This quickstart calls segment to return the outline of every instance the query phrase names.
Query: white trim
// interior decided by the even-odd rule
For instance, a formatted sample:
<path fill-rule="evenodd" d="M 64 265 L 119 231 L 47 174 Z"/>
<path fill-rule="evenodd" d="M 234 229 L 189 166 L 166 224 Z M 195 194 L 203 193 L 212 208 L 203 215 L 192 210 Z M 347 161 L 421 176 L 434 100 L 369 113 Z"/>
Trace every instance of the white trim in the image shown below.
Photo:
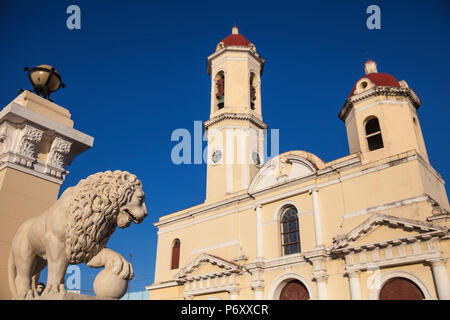
<path fill-rule="evenodd" d="M 263 231 L 261 206 L 259 205 L 255 207 L 256 213 L 256 224 L 255 222 L 256 228 L 256 250 L 257 254 L 256 259 L 259 260 L 263 260 L 263 251 L 264 253 L 263 244 Z"/>
<path fill-rule="evenodd" d="M 241 244 L 239 240 L 234 240 L 232 241 L 231 241 L 214 245 L 202 248 L 192 250 L 190 254 L 201 253 L 212 250 L 229 246 L 237 245 Z"/>
<path fill-rule="evenodd" d="M 352 110 L 346 120 L 345 122 L 346 126 L 348 122 L 350 122 L 356 113 L 363 111 L 375 106 L 382 104 L 403 105 L 409 105 L 410 108 L 416 113 L 415 109 L 412 105 L 410 101 L 406 101 L 386 100 L 381 100 L 374 102 L 362 107 L 358 108 L 352 108 Z"/>
<path fill-rule="evenodd" d="M 296 253 L 298 254 L 285 255 L 271 259 L 267 260 L 264 260 L 264 269 L 271 269 L 284 268 L 297 265 L 309 265 L 309 262 L 306 261 L 304 257 L 305 253 Z"/>
<path fill-rule="evenodd" d="M 219 65 L 226 61 L 248 61 L 254 68 L 259 69 L 259 74 L 260 72 L 260 66 L 258 66 L 258 63 L 255 58 L 255 61 L 253 61 L 251 55 L 249 59 L 249 57 L 237 57 L 227 56 L 211 64 L 211 71 Z"/>
<path fill-rule="evenodd" d="M 393 257 L 386 252 L 386 258 L 382 260 L 353 264 L 347 264 L 348 271 L 363 270 L 370 270 L 376 268 L 385 268 L 406 265 L 410 265 L 414 264 L 423 263 L 428 260 L 437 259 L 442 259 L 442 253 L 438 252 L 430 252 L 410 255 L 404 256 Z M 386 251 L 387 250 L 391 250 L 392 253 L 392 247 L 387 247 Z"/>
<path fill-rule="evenodd" d="M 211 78 L 214 83 L 216 77 L 219 72 L 223 72 L 225 76 L 226 72 L 226 69 L 223 68 L 219 68 L 214 74 Z"/>
<path fill-rule="evenodd" d="M 241 134 L 239 137 L 241 148 L 240 150 L 243 151 L 240 156 L 243 157 L 241 165 L 241 189 L 247 189 L 249 185 L 249 167 L 250 163 L 249 154 L 250 151 L 248 147 L 249 143 L 249 134 L 247 130 L 243 128 L 241 128 Z M 238 163 L 239 165 L 239 161 L 238 159 Z"/>
<path fill-rule="evenodd" d="M 420 202 L 425 201 L 430 199 L 428 195 L 422 195 L 416 197 L 404 199 L 389 203 L 386 203 L 378 206 L 366 208 L 364 209 L 351 212 L 344 214 L 344 219 L 346 219 L 361 215 L 395 208 Z"/>
<path fill-rule="evenodd" d="M 308 192 L 313 188 L 317 187 L 319 189 L 332 185 L 337 184 L 349 179 L 365 175 L 391 167 L 390 163 L 394 161 L 398 164 L 420 159 L 416 153 L 414 155 L 398 159 L 398 157 L 378 166 L 367 169 L 354 173 L 342 176 L 339 178 L 331 180 L 330 181 L 318 184 L 312 184 L 287 192 L 256 201 L 255 205 L 259 204 L 263 205 L 302 194 Z M 158 228 L 162 225 L 174 223 L 186 218 L 192 218 L 192 216 L 199 214 L 203 214 L 219 208 L 223 206 L 230 206 L 238 202 L 242 203 L 247 200 L 250 201 L 250 195 L 246 194 L 244 195 L 240 195 L 230 199 L 226 199 L 222 201 L 190 210 L 180 215 L 161 220 L 153 224 Z M 254 193 L 252 196 L 263 193 L 267 191 L 272 191 L 292 184 L 298 182 L 296 179 L 283 184 L 279 185 L 263 190 Z M 208 220 L 216 216 L 220 216 L 221 214 L 209 216 Z M 246 209 L 252 207 L 254 205 L 251 205 L 244 207 Z M 328 167 L 323 169 L 319 170 L 319 177 L 321 170 L 329 169 Z M 306 177 L 308 180 L 316 175 Z M 298 180 L 300 180 L 304 179 L 303 177 Z M 181 227 L 176 227 L 177 229 Z"/>
<path fill-rule="evenodd" d="M 252 180 L 248 188 L 248 192 L 254 194 L 268 190 L 272 189 L 273 187 L 284 183 L 277 182 L 267 187 L 258 190 L 254 190 L 258 185 L 262 177 L 268 174 L 271 175 L 270 170 L 276 167 L 281 157 L 283 157 L 296 163 L 299 163 L 310 170 L 309 173 L 296 178 L 285 181 L 288 182 L 298 180 L 317 175 L 317 170 L 312 162 L 302 157 L 292 153 L 287 152 L 274 157 L 271 160 L 264 164 Z M 265 172 L 269 170 L 269 173 Z"/>
<path fill-rule="evenodd" d="M 40 178 L 53 183 L 60 185 L 64 182 L 64 178 L 59 179 L 32 169 L 22 166 L 9 162 L 7 162 L 0 166 L 0 171 L 4 169 L 5 168 L 11 168 Z"/>
<path fill-rule="evenodd" d="M 200 223 L 204 222 L 224 216 L 231 214 L 237 213 L 243 211 L 253 208 L 253 205 L 249 205 L 236 209 L 234 209 L 222 212 L 218 214 L 212 215 L 211 216 L 181 225 L 163 230 L 158 230 L 158 235 L 184 228 L 190 226 Z"/>
<path fill-rule="evenodd" d="M 157 284 L 153 284 L 145 287 L 145 289 L 149 291 L 154 290 L 165 288 L 169 287 L 178 286 L 181 284 L 176 281 L 171 281 L 169 282 L 161 283 Z"/>
<path fill-rule="evenodd" d="M 7 119 L 8 115 L 17 116 L 23 119 L 25 119 L 34 123 L 49 130 L 53 130 L 62 135 L 75 141 L 85 145 L 92 148 L 94 138 L 84 133 L 72 128 L 62 124 L 56 121 L 41 115 L 14 102 L 13 102 L 0 111 L 0 123 Z"/>
<path fill-rule="evenodd" d="M 189 290 L 184 290 L 184 297 L 191 296 L 195 296 L 213 293 L 226 292 L 230 293 L 237 290 L 237 285 L 233 284 L 226 284 L 228 285 L 217 286 L 209 288 L 201 288 Z"/>
<path fill-rule="evenodd" d="M 226 192 L 230 194 L 233 193 L 234 183 L 234 167 L 235 159 L 234 161 L 235 153 L 234 151 L 235 145 L 234 137 L 235 138 L 234 130 L 227 130 L 225 136 L 226 136 L 226 140 L 225 145 L 226 151 L 224 157 L 225 157 L 226 175 Z"/>
<path fill-rule="evenodd" d="M 312 215 L 314 213 L 311 211 L 308 211 L 304 212 L 298 213 L 298 218 L 300 218 L 308 215 Z M 273 225 L 271 224 L 276 224 L 280 223 L 280 220 L 273 220 L 271 221 L 266 222 L 265 221 L 264 226 Z"/>
<path fill-rule="evenodd" d="M 250 209 L 254 207 L 253 205 L 248 205 L 238 209 L 234 209 L 226 211 L 195 221 L 186 223 L 182 225 L 167 229 L 158 231 L 158 235 L 173 231 L 190 226 L 207 221 L 227 215 L 243 211 Z M 406 205 L 430 199 L 428 195 L 419 196 L 415 198 L 402 199 L 394 203 L 403 203 L 397 206 L 387 207 L 391 204 L 383 204 L 383 205 L 348 213 L 343 216 L 352 215 L 345 218 L 354 217 L 352 216 L 361 215 L 365 213 L 369 213 L 374 212 L 383 208 L 392 208 L 404 205 Z M 269 225 L 275 223 L 279 223 L 280 219 L 275 217 L 282 207 L 290 204 L 296 206 L 298 213 L 299 218 L 303 216 L 309 215 L 314 212 L 310 211 L 300 213 L 297 205 L 294 201 L 290 200 L 280 205 L 277 209 L 274 214 L 274 220 L 265 223 L 264 225 Z M 309 191 L 311 187 L 309 185 L 308 188 L 305 187 L 302 193 L 305 193 Z M 289 197 L 291 195 L 283 195 L 283 198 Z M 261 204 L 262 205 L 266 203 L 260 202 L 255 205 Z"/>
<path fill-rule="evenodd" d="M 427 287 L 422 280 L 411 272 L 403 271 L 390 271 L 381 275 L 380 281 L 378 287 L 369 291 L 369 295 L 371 300 L 378 300 L 380 292 L 383 286 L 389 279 L 397 277 L 405 278 L 411 281 L 417 285 L 424 295 L 425 299 L 433 299 Z"/>
<path fill-rule="evenodd" d="M 316 247 L 319 247 L 323 245 L 322 226 L 320 214 L 319 200 L 318 197 L 318 190 L 319 189 L 315 188 L 311 190 L 312 203 L 313 209 L 314 225 L 315 237 L 315 241 Z"/>
<path fill-rule="evenodd" d="M 295 207 L 297 211 L 297 215 L 300 216 L 300 211 L 299 206 L 296 202 L 292 200 L 288 200 L 279 205 L 275 211 L 273 217 L 273 221 L 271 222 L 277 222 L 277 223 L 281 222 L 281 215 L 285 208 L 289 206 L 293 206 Z"/>
<path fill-rule="evenodd" d="M 313 293 L 313 288 L 310 282 L 306 278 L 299 274 L 294 272 L 290 272 L 282 275 L 275 279 L 272 283 L 268 292 L 268 299 L 273 300 L 279 300 L 280 295 L 282 290 L 286 283 L 292 280 L 299 280 L 306 288 L 308 292 L 309 296 L 311 300 L 315 300 L 315 297 Z"/>

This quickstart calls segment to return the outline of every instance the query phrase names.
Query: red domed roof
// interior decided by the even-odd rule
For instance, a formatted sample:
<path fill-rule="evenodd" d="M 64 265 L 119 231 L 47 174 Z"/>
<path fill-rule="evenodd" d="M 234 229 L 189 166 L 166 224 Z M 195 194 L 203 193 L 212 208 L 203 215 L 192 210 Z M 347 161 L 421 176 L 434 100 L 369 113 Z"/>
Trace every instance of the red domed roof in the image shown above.
<path fill-rule="evenodd" d="M 235 25 L 232 29 L 232 33 L 222 40 L 216 48 L 216 52 L 217 51 L 225 47 L 232 46 L 248 47 L 250 46 L 254 47 L 249 40 L 239 33 L 239 30 Z"/>
<path fill-rule="evenodd" d="M 400 87 L 400 84 L 398 80 L 393 76 L 389 74 L 384 73 L 380 73 L 374 72 L 375 73 L 371 73 L 367 74 L 359 79 L 358 80 L 355 84 L 349 96 L 350 97 L 353 95 L 356 88 L 356 83 L 362 79 L 367 78 L 377 86 L 399 87 Z"/>
<path fill-rule="evenodd" d="M 230 35 L 223 39 L 221 42 L 223 42 L 225 46 L 242 46 L 247 47 L 250 43 L 250 41 L 240 34 L 230 34 Z"/>

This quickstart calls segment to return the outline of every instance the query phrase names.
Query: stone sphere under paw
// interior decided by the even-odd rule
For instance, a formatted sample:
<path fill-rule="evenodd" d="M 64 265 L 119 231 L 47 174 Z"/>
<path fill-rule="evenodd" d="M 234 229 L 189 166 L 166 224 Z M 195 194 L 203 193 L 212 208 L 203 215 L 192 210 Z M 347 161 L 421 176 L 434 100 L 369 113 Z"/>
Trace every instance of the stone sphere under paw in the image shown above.
<path fill-rule="evenodd" d="M 126 293 L 128 286 L 128 281 L 123 279 L 119 276 L 115 274 L 109 270 L 105 269 L 99 272 L 94 281 L 93 286 L 94 291 L 96 296 L 100 298 L 107 299 L 119 299 Z"/>

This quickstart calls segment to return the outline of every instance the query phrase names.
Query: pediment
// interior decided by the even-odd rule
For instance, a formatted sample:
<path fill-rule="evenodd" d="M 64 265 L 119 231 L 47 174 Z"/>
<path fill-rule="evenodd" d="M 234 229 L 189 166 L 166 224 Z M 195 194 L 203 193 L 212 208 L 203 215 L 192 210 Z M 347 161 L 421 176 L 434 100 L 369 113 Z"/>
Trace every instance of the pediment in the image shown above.
<path fill-rule="evenodd" d="M 422 221 L 397 217 L 383 214 L 374 214 L 374 215 L 352 230 L 343 236 L 339 236 L 333 239 L 332 251 L 336 252 L 341 251 L 346 251 L 350 249 L 372 249 L 378 247 L 384 247 L 390 244 L 395 245 L 405 242 L 413 242 L 419 240 L 427 240 L 437 236 L 445 236 L 448 232 L 448 228 Z"/>
<path fill-rule="evenodd" d="M 240 272 L 241 270 L 240 266 L 234 263 L 213 255 L 203 253 L 196 258 L 183 268 L 180 272 L 175 275 L 175 279 L 179 280 L 184 279 L 195 278 L 204 276 L 224 274 L 235 273 Z"/>
<path fill-rule="evenodd" d="M 290 151 L 282 154 L 272 159 L 263 166 L 253 180 L 249 187 L 249 192 L 251 193 L 269 188 L 290 181 L 314 175 L 324 164 L 322 160 L 310 153 L 303 151 Z"/>

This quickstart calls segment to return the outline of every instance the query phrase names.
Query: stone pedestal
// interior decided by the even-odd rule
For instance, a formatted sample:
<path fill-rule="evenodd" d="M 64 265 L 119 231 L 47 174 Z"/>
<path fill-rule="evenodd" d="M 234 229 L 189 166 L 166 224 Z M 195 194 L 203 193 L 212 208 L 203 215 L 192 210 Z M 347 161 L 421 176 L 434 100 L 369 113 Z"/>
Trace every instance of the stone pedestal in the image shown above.
<path fill-rule="evenodd" d="M 37 298 L 26 299 L 29 300 L 103 300 L 105 299 L 100 299 L 95 296 L 78 294 L 69 292 L 64 292 L 66 293 L 51 294 L 51 295 L 36 297 Z"/>
<path fill-rule="evenodd" d="M 93 138 L 73 128 L 70 111 L 29 91 L 25 91 L 0 111 L 0 299 L 10 299 L 7 267 L 11 241 L 19 226 L 23 221 L 40 214 L 54 203 L 57 199 L 60 186 L 68 172 L 66 168 L 76 156 L 92 147 L 93 143 Z"/>

